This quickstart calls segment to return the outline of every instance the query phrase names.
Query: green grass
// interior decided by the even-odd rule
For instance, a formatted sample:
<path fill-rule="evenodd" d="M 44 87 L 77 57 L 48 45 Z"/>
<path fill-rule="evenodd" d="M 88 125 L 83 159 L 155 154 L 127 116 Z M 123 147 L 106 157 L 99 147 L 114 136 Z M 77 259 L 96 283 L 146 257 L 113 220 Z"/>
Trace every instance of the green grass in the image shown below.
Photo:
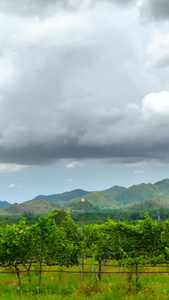
<path fill-rule="evenodd" d="M 31 282 L 30 284 L 26 272 L 21 277 L 22 283 L 20 295 L 18 295 L 17 289 L 18 285 L 17 276 L 14 274 L 0 274 L 0 299 L 5 300 L 21 300 L 34 299 L 41 300 L 39 299 L 48 300 L 82 300 L 86 299 L 97 300 L 152 300 L 169 300 L 169 274 L 143 274 L 139 275 L 139 279 L 137 283 L 134 274 L 132 278 L 132 281 L 128 274 L 108 274 L 102 275 L 102 281 L 100 282 L 97 277 L 97 274 L 94 275 L 94 280 L 92 280 L 92 274 L 86 275 L 83 284 L 81 280 L 81 274 L 59 273 L 43 273 L 41 280 L 41 292 L 39 296 L 37 292 L 38 282 L 38 272 L 33 272 L 31 275 Z M 157 267 L 148 269 L 151 271 L 160 271 Z M 80 267 L 74 267 L 69 270 L 80 270 Z M 47 268 L 47 270 L 56 270 L 56 267 Z M 85 269 L 91 270 L 91 266 L 85 266 Z M 110 271 L 109 267 L 105 266 L 104 270 Z"/>

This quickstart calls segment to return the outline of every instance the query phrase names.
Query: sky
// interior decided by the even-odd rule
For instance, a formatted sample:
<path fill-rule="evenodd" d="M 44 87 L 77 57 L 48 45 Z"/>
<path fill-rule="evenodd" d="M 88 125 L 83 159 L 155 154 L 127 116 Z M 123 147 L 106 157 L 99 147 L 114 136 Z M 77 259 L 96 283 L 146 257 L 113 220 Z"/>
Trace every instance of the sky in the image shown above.
<path fill-rule="evenodd" d="M 20 203 L 33 198 L 38 195 L 47 195 L 65 192 L 78 188 L 90 191 L 103 190 L 115 185 L 128 187 L 140 183 L 154 183 L 165 178 L 169 178 L 169 17 L 169 0 L 4 0 L 0 0 L 0 200 L 12 203 Z"/>

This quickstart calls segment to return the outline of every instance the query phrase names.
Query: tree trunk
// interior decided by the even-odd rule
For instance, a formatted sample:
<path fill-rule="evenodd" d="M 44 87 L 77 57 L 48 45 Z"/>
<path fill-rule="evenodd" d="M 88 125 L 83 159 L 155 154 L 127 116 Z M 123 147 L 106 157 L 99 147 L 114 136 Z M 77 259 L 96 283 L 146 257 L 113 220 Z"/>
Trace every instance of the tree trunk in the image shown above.
<path fill-rule="evenodd" d="M 101 271 L 102 269 L 101 260 L 99 260 L 99 268 L 98 277 L 100 281 L 101 279 Z"/>
<path fill-rule="evenodd" d="M 135 271 L 136 277 L 136 283 L 138 280 L 138 265 L 136 265 L 136 273 Z"/>
<path fill-rule="evenodd" d="M 27 271 L 28 279 L 29 283 L 31 283 L 30 271 L 32 263 L 31 261 L 28 266 L 28 268 L 26 264 L 27 263 L 23 263 L 23 265 Z"/>
<path fill-rule="evenodd" d="M 19 282 L 18 287 L 18 294 L 20 294 L 21 285 L 21 281 L 19 267 L 18 269 L 17 262 L 14 267 L 15 267 L 18 278 L 18 284 Z"/>

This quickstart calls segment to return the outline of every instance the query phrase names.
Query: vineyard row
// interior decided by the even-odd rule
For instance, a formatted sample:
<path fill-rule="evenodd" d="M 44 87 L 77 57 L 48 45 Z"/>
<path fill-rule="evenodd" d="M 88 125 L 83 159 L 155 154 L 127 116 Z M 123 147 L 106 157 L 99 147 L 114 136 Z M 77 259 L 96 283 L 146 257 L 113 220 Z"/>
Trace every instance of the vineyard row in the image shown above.
<path fill-rule="evenodd" d="M 138 275 L 138 266 L 147 264 L 154 265 L 169 262 L 169 221 L 162 223 L 152 220 L 147 214 L 144 220 L 139 221 L 135 224 L 121 223 L 115 222 L 111 220 L 101 225 L 96 225 L 92 224 L 81 227 L 74 223 L 68 214 L 59 225 L 56 225 L 58 211 L 46 217 L 41 217 L 37 223 L 31 226 L 27 226 L 24 219 L 17 225 L 16 224 L 4 226 L 0 228 L 0 264 L 3 268 L 8 267 L 15 271 L 18 277 L 18 291 L 20 291 L 21 285 L 21 271 L 25 268 L 26 272 L 30 274 L 32 265 L 35 261 L 39 263 L 39 288 L 41 278 L 42 264 L 49 266 L 57 264 L 61 267 L 77 266 L 82 263 L 82 274 L 86 273 L 84 260 L 86 256 L 94 256 L 98 264 L 98 276 L 101 280 L 103 260 L 108 259 L 116 261 L 119 266 L 131 266 Z"/>

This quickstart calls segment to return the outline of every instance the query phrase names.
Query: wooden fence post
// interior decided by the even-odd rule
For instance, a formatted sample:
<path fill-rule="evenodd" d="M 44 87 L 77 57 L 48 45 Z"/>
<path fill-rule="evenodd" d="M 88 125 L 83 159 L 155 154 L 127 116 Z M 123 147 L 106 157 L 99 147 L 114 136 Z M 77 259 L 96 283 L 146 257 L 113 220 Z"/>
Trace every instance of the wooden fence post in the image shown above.
<path fill-rule="evenodd" d="M 94 265 L 92 265 L 92 281 L 94 281 Z"/>
<path fill-rule="evenodd" d="M 82 254 L 82 282 L 84 282 L 84 254 Z M 84 232 L 84 222 L 82 222 L 82 235 Z"/>
<path fill-rule="evenodd" d="M 42 245 L 43 231 L 41 234 L 40 250 L 40 254 L 39 267 L 39 275 L 38 290 L 38 294 L 40 294 L 41 279 L 42 264 Z"/>

